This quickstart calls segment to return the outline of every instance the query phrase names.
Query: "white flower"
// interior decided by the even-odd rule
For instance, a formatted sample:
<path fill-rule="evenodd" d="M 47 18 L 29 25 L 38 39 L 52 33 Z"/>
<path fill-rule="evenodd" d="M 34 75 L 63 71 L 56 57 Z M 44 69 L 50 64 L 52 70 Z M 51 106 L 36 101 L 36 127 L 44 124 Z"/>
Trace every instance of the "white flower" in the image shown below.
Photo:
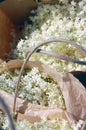
<path fill-rule="evenodd" d="M 25 58 L 26 53 L 27 51 L 30 47 L 34 47 L 41 43 L 41 42 L 53 37 L 61 38 L 66 39 L 77 42 L 79 44 L 83 46 L 86 42 L 85 30 L 86 26 L 86 1 L 84 0 L 83 0 L 79 2 L 71 1 L 71 3 L 63 4 L 60 5 L 60 4 L 51 5 L 47 4 L 40 6 L 35 10 L 34 10 L 31 12 L 35 14 L 35 16 L 30 16 L 30 20 L 32 21 L 32 25 L 28 23 L 25 23 L 23 34 L 26 39 L 21 44 L 21 40 L 18 44 L 17 49 L 16 47 L 17 52 L 17 56 L 20 58 Z M 31 60 L 39 60 L 44 63 L 47 64 L 53 68 L 56 68 L 58 72 L 59 71 L 68 71 L 72 70 L 77 69 L 77 64 L 67 63 L 69 62 L 59 61 L 59 60 L 54 58 L 53 63 L 51 57 L 47 57 L 43 55 L 39 54 L 35 54 L 31 56 Z M 71 47 L 70 51 L 69 48 L 69 47 L 65 45 L 65 46 L 62 44 L 56 44 L 58 45 L 53 44 L 49 44 L 44 47 L 41 48 L 44 49 L 48 51 L 55 51 L 56 53 L 60 53 L 64 55 L 67 55 L 76 59 L 77 58 L 81 58 L 84 60 L 85 60 L 85 56 L 84 58 L 80 52 L 75 49 Z M 84 70 L 85 66 L 79 65 L 80 70 Z M 66 2 L 68 1 L 64 1 L 64 3 Z M 71 69 L 70 67 L 71 65 Z M 62 1 L 63 2 L 62 0 L 60 2 Z"/>
<path fill-rule="evenodd" d="M 76 6 L 76 2 L 72 0 L 71 3 L 72 6 Z"/>
<path fill-rule="evenodd" d="M 72 123 L 72 125 L 71 125 L 73 129 L 74 130 L 79 130 L 81 127 L 84 121 L 82 120 L 80 120 L 76 123 Z"/>
<path fill-rule="evenodd" d="M 84 2 L 82 1 L 79 2 L 79 6 L 82 10 Z"/>
<path fill-rule="evenodd" d="M 48 106 L 54 105 L 59 106 L 63 108 L 65 108 L 64 100 L 60 89 L 57 83 L 54 82 L 53 79 L 49 78 L 45 73 L 39 71 L 38 68 L 34 67 L 34 68 L 31 69 L 33 70 L 27 70 L 26 72 L 26 69 L 23 75 L 22 74 L 21 80 L 19 84 L 19 90 L 18 94 L 20 98 L 26 99 L 30 102 L 32 103 L 39 104 L 43 105 Z M 19 72 L 20 71 L 16 69 L 13 71 L 4 72 L 4 73 L 0 75 L 0 88 L 2 88 L 4 90 L 13 94 L 15 90 L 16 82 L 18 78 Z"/>

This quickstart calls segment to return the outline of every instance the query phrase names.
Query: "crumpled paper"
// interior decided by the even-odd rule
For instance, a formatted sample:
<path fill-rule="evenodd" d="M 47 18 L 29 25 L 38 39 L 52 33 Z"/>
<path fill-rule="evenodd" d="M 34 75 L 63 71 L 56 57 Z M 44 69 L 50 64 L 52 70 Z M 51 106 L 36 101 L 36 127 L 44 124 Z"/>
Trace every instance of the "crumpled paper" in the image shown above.
<path fill-rule="evenodd" d="M 86 90 L 84 86 L 80 83 L 78 79 L 75 78 L 72 74 L 69 73 L 65 74 L 63 76 L 63 81 L 61 87 L 60 85 L 62 93 L 64 97 L 67 110 L 69 112 L 73 115 L 75 116 L 76 120 L 81 119 L 86 119 L 86 97 L 85 99 L 86 94 Z"/>
<path fill-rule="evenodd" d="M 26 68 L 38 67 L 40 71 L 46 72 L 45 73 L 56 81 L 60 87 L 65 101 L 66 110 L 63 110 L 59 108 L 52 106 L 54 107 L 47 107 L 39 105 L 37 105 L 29 103 L 28 102 L 21 99 L 17 98 L 17 103 L 18 119 L 23 118 L 29 118 L 30 121 L 33 122 L 37 120 L 38 121 L 45 117 L 49 119 L 58 119 L 56 118 L 68 120 L 69 122 L 74 121 L 76 121 L 80 119 L 85 120 L 86 120 L 86 100 L 85 95 L 86 97 L 86 91 L 85 87 L 81 84 L 79 80 L 74 77 L 71 73 L 65 73 L 57 72 L 56 70 L 52 69 L 46 65 L 43 64 L 37 61 L 36 62 L 32 61 L 29 61 L 26 66 Z M 17 68 L 21 68 L 23 61 L 21 60 L 12 60 L 7 63 L 7 64 L 2 67 L 0 67 L 0 73 L 1 73 L 8 70 Z M 8 106 L 12 105 L 11 106 L 11 111 L 12 109 L 14 97 L 12 95 L 11 95 L 7 97 L 9 100 L 7 102 Z M 7 99 L 6 94 L 2 94 L 2 90 L 0 90 L 0 94 L 6 101 Z M 11 96 L 13 97 L 9 98 Z M 32 116 L 32 121 L 31 119 Z"/>

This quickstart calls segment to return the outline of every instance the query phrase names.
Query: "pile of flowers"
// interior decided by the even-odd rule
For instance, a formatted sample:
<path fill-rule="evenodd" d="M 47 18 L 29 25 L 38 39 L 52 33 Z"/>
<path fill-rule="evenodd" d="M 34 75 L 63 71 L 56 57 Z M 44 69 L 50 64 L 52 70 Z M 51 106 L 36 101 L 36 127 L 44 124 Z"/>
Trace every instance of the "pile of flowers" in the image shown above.
<path fill-rule="evenodd" d="M 22 129 L 29 130 L 44 130 L 42 129 L 47 130 L 55 130 L 53 129 L 58 130 L 56 129 L 61 130 L 79 130 L 79 129 L 83 123 L 83 122 L 84 121 L 80 120 L 77 122 L 76 123 L 72 122 L 69 124 L 69 122 L 63 119 L 62 120 L 56 119 L 58 120 L 50 120 L 44 119 L 40 122 L 31 123 L 25 120 L 22 120 L 15 122 L 15 127 L 16 125 L 17 130 L 24 130 Z M 10 130 L 9 125 L 9 121 L 7 116 L 5 115 L 0 111 L 0 130 Z"/>
<path fill-rule="evenodd" d="M 24 26 L 22 31 L 23 37 L 19 42 L 15 50 L 13 50 L 13 58 L 16 58 L 25 59 L 28 49 L 31 49 L 46 40 L 54 38 L 61 38 L 76 42 L 80 45 L 86 48 L 85 42 L 86 40 L 86 8 L 86 0 L 83 0 L 78 2 L 72 1 L 69 4 L 67 0 L 64 1 L 60 0 L 61 3 L 54 4 L 50 5 L 51 4 L 45 4 L 41 6 L 40 6 L 36 9 L 32 10 L 28 20 L 25 21 Z M 65 104 L 63 96 L 61 92 L 60 88 L 56 82 L 45 74 L 44 72 L 40 72 L 38 68 L 36 67 L 35 67 L 31 69 L 25 69 L 23 75 L 22 73 L 21 79 L 19 85 L 18 97 L 19 97 L 26 100 L 27 99 L 30 103 L 37 104 L 45 106 L 52 106 L 54 105 L 65 110 Z M 48 130 L 52 130 L 56 129 L 61 130 L 78 130 L 84 122 L 81 120 L 77 121 L 77 123 L 73 122 L 72 121 L 70 125 L 69 122 L 65 120 L 49 120 L 45 119 L 40 122 L 33 123 L 33 124 L 28 122 L 25 120 L 23 120 L 15 122 L 16 126 L 18 130 L 23 130 L 23 129 L 27 130 L 32 130 L 36 129 L 38 130 L 43 129 Z M 31 56 L 31 60 L 40 60 L 42 63 L 47 64 L 58 71 L 62 71 L 64 72 L 74 70 L 86 70 L 86 68 L 83 64 L 83 66 L 77 64 L 71 63 L 66 62 L 68 61 L 62 61 L 58 59 L 53 58 L 40 54 L 36 53 Z M 50 43 L 46 45 L 41 48 L 48 51 L 51 51 L 65 55 L 69 56 L 73 58 L 78 58 L 81 60 L 86 60 L 86 58 L 75 48 L 70 45 L 68 45 L 65 43 L 53 43 L 55 44 Z M 20 69 L 14 69 L 16 70 L 12 70 L 6 71 L 0 74 L 0 89 L 2 89 L 14 95 L 14 94 L 16 83 L 18 79 Z M 4 117 L 2 113 L 0 111 L 0 123 L 1 121 L 0 128 L 1 126 L 3 130 L 9 130 L 9 122 L 7 117 Z"/>
<path fill-rule="evenodd" d="M 31 69 L 33 70 L 27 70 L 27 69 L 25 70 L 23 76 L 22 74 L 21 80 L 19 86 L 19 94 L 18 94 L 20 98 L 25 99 L 26 99 L 30 102 L 34 104 L 38 104 L 46 106 L 51 106 L 55 105 L 61 108 L 65 109 L 65 105 L 62 93 L 61 92 L 60 88 L 57 83 L 54 82 L 56 81 L 52 81 L 54 80 L 50 78 L 44 73 L 39 71 L 38 68 L 34 67 L 34 68 Z M 12 71 L 5 71 L 4 73 L 0 74 L 0 88 L 12 94 L 14 94 L 15 90 L 16 83 L 18 78 L 19 72 L 19 71 L 20 70 L 16 69 Z"/>
<path fill-rule="evenodd" d="M 78 130 L 81 126 L 83 123 L 83 121 L 82 120 L 78 121 L 80 122 L 74 123 L 69 124 L 68 121 L 64 120 L 47 120 L 45 119 L 40 122 L 35 122 L 34 124 L 30 123 L 25 120 L 19 121 L 16 123 L 16 126 L 18 130 L 24 130 L 22 129 L 29 130 L 44 130 L 42 129 L 47 130 Z M 5 120 L 2 128 L 4 129 L 2 130 L 9 130 L 9 123 L 7 117 L 5 117 Z"/>
<path fill-rule="evenodd" d="M 71 3 L 57 4 L 52 5 L 48 4 L 47 4 L 40 6 L 36 9 L 31 11 L 31 14 L 26 22 L 25 21 L 24 28 L 22 33 L 23 35 L 23 39 L 20 40 L 15 50 L 14 51 L 14 58 L 25 58 L 27 52 L 29 48 L 32 48 L 36 46 L 40 43 L 48 39 L 55 38 L 60 38 L 67 39 L 71 41 L 74 41 L 79 44 L 85 48 L 86 48 L 85 41 L 86 43 L 86 20 L 85 15 L 86 17 L 86 1 L 84 0 L 83 0 L 79 2 L 71 1 Z M 83 64 L 83 66 L 77 64 L 65 62 L 58 59 L 39 54 L 34 54 L 31 58 L 31 60 L 39 60 L 44 63 L 47 64 L 52 67 L 58 69 L 56 70 L 61 71 L 80 70 L 86 70 L 86 68 Z M 71 46 L 64 43 L 59 43 L 57 44 L 49 44 L 45 46 L 41 47 L 44 49 L 48 51 L 51 51 L 65 55 L 67 55 L 73 58 L 78 58 L 82 60 L 86 60 L 86 59 L 78 50 Z"/>

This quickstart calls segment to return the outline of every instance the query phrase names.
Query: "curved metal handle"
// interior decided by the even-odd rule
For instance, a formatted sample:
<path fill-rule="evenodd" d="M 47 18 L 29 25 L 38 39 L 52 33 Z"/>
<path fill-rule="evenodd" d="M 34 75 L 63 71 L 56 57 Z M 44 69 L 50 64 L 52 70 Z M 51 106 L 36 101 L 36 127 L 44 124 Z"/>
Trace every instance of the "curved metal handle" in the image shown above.
<path fill-rule="evenodd" d="M 83 61 L 78 59 L 74 59 L 68 56 L 63 56 L 65 55 L 55 53 L 50 51 L 46 51 L 42 49 L 39 49 L 35 52 L 38 53 L 45 54 L 45 55 L 53 57 L 59 59 L 66 61 L 75 63 L 83 65 L 86 65 L 86 61 Z M 27 57 L 27 54 L 31 52 L 32 50 L 30 47 L 26 55 Z"/>
<path fill-rule="evenodd" d="M 42 49 L 37 48 L 39 49 L 36 50 L 37 53 L 41 53 L 47 55 L 60 59 L 71 62 L 77 63 L 82 65 L 86 65 L 86 61 L 81 61 L 78 59 L 74 59 L 68 56 L 63 56 L 65 55 L 55 53 L 50 51 L 46 51 Z M 82 52 L 85 57 L 86 55 L 86 50 L 79 45 L 74 42 L 68 41 L 69 40 L 59 39 L 52 39 L 44 42 L 48 42 L 46 43 L 45 43 L 46 45 L 49 41 L 50 43 L 53 42 L 61 42 L 69 44 L 75 47 Z M 27 53 L 26 54 L 27 57 L 27 54 L 31 52 L 32 50 L 33 49 L 29 48 Z M 42 42 L 42 44 L 43 44 L 43 43 Z"/>
<path fill-rule="evenodd" d="M 80 50 L 83 54 L 84 55 L 86 56 L 86 50 L 79 45 L 74 42 L 68 41 L 68 40 L 53 38 L 55 39 L 46 40 L 48 41 L 43 42 L 37 46 L 33 49 L 32 50 L 30 53 L 28 50 L 27 54 L 26 59 L 25 59 L 20 71 L 17 83 L 16 82 L 16 86 L 15 89 L 16 87 L 15 92 L 14 103 L 13 110 L 14 114 L 15 113 L 16 105 L 16 100 L 18 92 L 18 88 L 21 77 L 21 76 L 26 65 L 29 59 L 34 52 L 37 52 L 40 47 L 49 43 L 55 43 L 56 41 L 56 43 L 60 42 L 69 44 L 75 47 Z M 80 62 L 79 60 L 78 62 Z M 67 61 L 68 61 L 68 60 L 67 59 Z M 86 65 L 86 62 L 85 63 Z"/>

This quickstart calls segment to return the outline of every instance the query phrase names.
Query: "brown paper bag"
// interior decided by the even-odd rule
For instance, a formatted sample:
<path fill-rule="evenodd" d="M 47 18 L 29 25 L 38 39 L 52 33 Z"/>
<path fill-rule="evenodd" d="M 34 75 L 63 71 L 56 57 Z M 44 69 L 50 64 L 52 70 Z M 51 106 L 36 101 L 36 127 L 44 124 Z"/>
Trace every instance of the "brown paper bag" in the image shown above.
<path fill-rule="evenodd" d="M 16 36 L 18 34 L 18 30 L 17 26 L 13 24 L 13 23 L 4 12 L 0 9 L 0 58 L 4 59 L 5 61 L 6 59 L 6 53 L 8 53 L 11 49 L 12 45 L 13 47 L 14 41 L 15 43 L 17 39 Z"/>
<path fill-rule="evenodd" d="M 72 113 L 72 115 L 74 115 L 76 119 L 76 120 L 81 119 L 86 119 L 86 100 L 85 96 L 86 94 L 86 90 L 84 86 L 72 75 L 69 73 L 63 75 L 63 80 L 62 85 L 59 86 L 61 86 L 61 90 L 65 100 L 66 107 L 68 112 Z"/>
<path fill-rule="evenodd" d="M 34 8 L 35 8 L 40 5 L 48 3 L 53 4 L 53 3 L 57 3 L 59 1 L 55 0 L 41 0 L 41 2 L 37 2 L 36 0 L 7 0 L 3 1 L 1 4 L 0 2 L 0 7 L 4 12 L 5 10 L 5 12 L 11 19 L 12 20 L 16 23 L 22 23 L 25 19 L 26 18 L 28 13 Z"/>
<path fill-rule="evenodd" d="M 12 20 L 16 23 L 21 23 L 26 17 L 28 12 L 32 9 L 37 6 L 36 2 L 33 0 L 5 0 L 4 2 L 0 3 L 0 7 L 4 12 L 5 10 L 5 12 L 11 19 Z"/>
<path fill-rule="evenodd" d="M 58 72 L 53 69 L 49 68 L 48 66 L 43 64 L 39 62 L 31 62 L 29 61 L 26 66 L 27 68 L 38 67 L 40 71 L 46 72 L 45 73 L 56 81 L 59 85 L 61 89 L 65 102 L 66 109 L 65 111 L 55 107 L 51 108 L 47 108 L 40 106 L 38 108 L 37 104 L 36 107 L 34 104 L 30 104 L 26 102 L 26 106 L 25 107 L 25 102 L 19 104 L 18 109 L 19 112 L 25 114 L 23 115 L 33 116 L 41 118 L 44 112 L 44 117 L 45 115 L 48 118 L 52 118 L 56 116 L 57 117 L 63 118 L 63 117 L 70 121 L 72 120 L 76 120 L 76 121 L 80 119 L 85 120 L 86 118 L 86 99 L 85 97 L 86 93 L 86 89 L 84 87 L 72 74 L 68 73 L 63 74 L 65 73 Z M 13 61 L 9 61 L 7 64 L 0 68 L 0 73 L 4 71 L 13 69 L 17 68 L 21 68 L 23 61 L 21 60 L 12 60 Z M 47 110 L 48 116 L 46 113 Z M 22 109 L 23 111 L 23 112 L 21 111 Z M 65 116 L 62 116 L 63 115 Z"/>

